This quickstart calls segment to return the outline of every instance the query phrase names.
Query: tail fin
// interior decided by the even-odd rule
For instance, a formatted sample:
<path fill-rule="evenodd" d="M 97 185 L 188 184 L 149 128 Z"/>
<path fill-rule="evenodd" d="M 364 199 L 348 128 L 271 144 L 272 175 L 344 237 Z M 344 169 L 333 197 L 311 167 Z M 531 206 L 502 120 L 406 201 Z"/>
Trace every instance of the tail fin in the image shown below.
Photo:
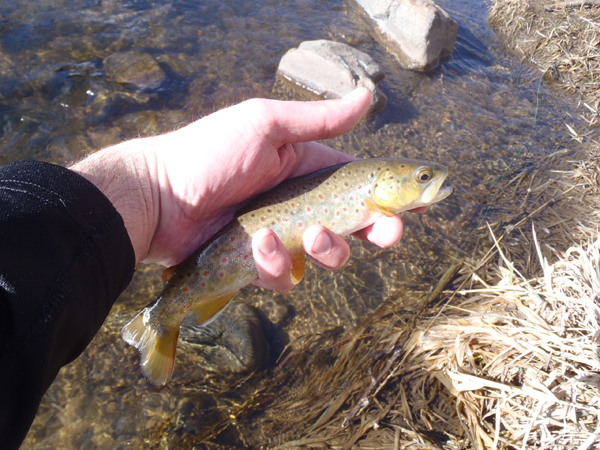
<path fill-rule="evenodd" d="M 163 329 L 162 333 L 143 323 L 143 315 L 144 311 L 141 311 L 133 320 L 122 329 L 121 336 L 127 343 L 137 348 L 141 353 L 141 366 L 144 376 L 153 384 L 157 386 L 162 386 L 166 384 L 172 375 L 179 332 L 179 326 L 175 329 Z"/>

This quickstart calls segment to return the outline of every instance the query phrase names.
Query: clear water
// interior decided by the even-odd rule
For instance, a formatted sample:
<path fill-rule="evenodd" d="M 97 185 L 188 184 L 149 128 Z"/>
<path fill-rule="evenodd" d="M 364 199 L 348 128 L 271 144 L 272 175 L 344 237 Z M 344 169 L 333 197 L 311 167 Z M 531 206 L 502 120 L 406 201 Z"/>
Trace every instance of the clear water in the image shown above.
<path fill-rule="evenodd" d="M 142 0 L 25 0 L 17 2 L 0 0 L 0 165 L 18 159 L 37 159 L 65 165 L 97 149 L 140 135 L 151 135 L 174 129 L 228 105 L 253 97 L 297 98 L 276 81 L 275 72 L 283 53 L 305 40 L 330 39 L 347 43 L 370 54 L 384 67 L 386 78 L 380 87 L 389 100 L 383 113 L 358 125 L 354 131 L 327 144 L 360 157 L 403 156 L 439 162 L 448 166 L 455 194 L 423 215 L 405 214 L 405 235 L 400 245 L 386 250 L 352 241 L 353 258 L 344 269 L 333 273 L 309 266 L 304 282 L 286 296 L 248 287 L 237 297 L 259 310 L 271 345 L 270 367 L 259 376 L 268 378 L 282 349 L 302 336 L 339 328 L 347 330 L 392 296 L 402 302 L 426 293 L 486 210 L 503 174 L 527 168 L 531 160 L 571 146 L 564 122 L 577 126 L 575 115 L 538 81 L 540 76 L 503 51 L 500 41 L 487 25 L 487 6 L 482 0 L 438 1 L 461 25 L 453 59 L 427 75 L 404 71 L 374 38 L 367 22 L 344 0 L 251 1 L 247 0 L 158 1 Z M 132 284 L 117 303 L 101 332 L 81 357 L 63 370 L 45 397 L 23 449 L 205 448 L 254 446 L 268 443 L 272 437 L 261 435 L 260 408 L 237 420 L 227 419 L 252 390 L 252 380 L 239 387 L 240 375 L 228 374 L 215 350 L 182 339 L 173 380 L 165 389 L 154 389 L 140 376 L 138 353 L 119 339 L 119 329 L 161 290 L 160 267 L 149 266 L 139 269 Z M 108 78 L 102 61 L 113 53 L 131 50 L 145 51 L 156 59 L 168 77 L 158 88 L 141 90 Z M 204 436 L 216 424 L 223 424 L 219 436 Z"/>

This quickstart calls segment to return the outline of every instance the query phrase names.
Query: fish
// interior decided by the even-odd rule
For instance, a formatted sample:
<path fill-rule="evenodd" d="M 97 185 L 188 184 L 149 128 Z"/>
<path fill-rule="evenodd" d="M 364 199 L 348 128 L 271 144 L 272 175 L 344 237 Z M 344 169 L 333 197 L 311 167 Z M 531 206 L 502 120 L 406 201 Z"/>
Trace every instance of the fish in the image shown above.
<path fill-rule="evenodd" d="M 302 234 L 309 226 L 320 224 L 344 237 L 373 223 L 382 216 L 392 216 L 408 210 L 433 204 L 447 197 L 452 191 L 452 187 L 441 187 L 448 174 L 446 167 L 433 163 L 401 158 L 382 158 L 353 161 L 333 166 L 299 177 L 288 179 L 271 190 L 259 195 L 241 210 L 231 221 L 181 263 L 163 271 L 164 289 L 158 297 L 135 316 L 121 331 L 121 337 L 141 352 L 141 368 L 144 375 L 153 385 L 162 386 L 167 383 L 173 372 L 180 325 L 187 314 L 194 313 L 197 325 L 206 325 L 216 318 L 225 308 L 240 289 L 256 280 L 258 276 L 252 252 L 252 237 L 258 230 L 267 227 L 273 230 L 290 253 L 292 260 L 290 271 L 292 282 L 297 285 L 303 277 L 306 257 L 302 243 Z"/>

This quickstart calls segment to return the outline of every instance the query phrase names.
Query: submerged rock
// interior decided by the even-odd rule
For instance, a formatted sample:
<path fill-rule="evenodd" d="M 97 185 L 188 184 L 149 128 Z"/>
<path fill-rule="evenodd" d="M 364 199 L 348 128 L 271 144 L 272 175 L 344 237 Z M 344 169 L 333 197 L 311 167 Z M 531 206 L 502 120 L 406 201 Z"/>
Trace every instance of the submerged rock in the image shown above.
<path fill-rule="evenodd" d="M 414 70 L 423 71 L 431 70 L 437 66 L 439 62 L 450 58 L 457 38 L 458 24 L 441 8 L 431 0 L 355 0 L 364 10 L 370 18 L 377 26 L 378 36 L 382 39 L 404 67 Z"/>
<path fill-rule="evenodd" d="M 119 82 L 134 84 L 143 89 L 150 89 L 158 87 L 166 78 L 166 75 L 157 62 L 152 56 L 143 52 L 132 51 L 115 53 L 104 59 L 104 66 L 108 75 Z"/>
<path fill-rule="evenodd" d="M 298 90 L 324 98 L 340 98 L 358 87 L 363 86 L 369 89 L 372 95 L 371 114 L 378 112 L 383 109 L 387 100 L 384 94 L 379 91 L 376 86 L 385 76 L 380 67 L 370 56 L 345 44 L 326 40 L 305 41 L 296 49 L 290 49 L 282 58 L 277 71 L 278 75 Z"/>
<path fill-rule="evenodd" d="M 224 371 L 237 373 L 265 368 L 268 363 L 269 357 L 269 345 L 266 338 L 261 321 L 255 309 L 242 302 L 233 301 L 214 321 L 205 326 L 197 326 L 193 323 L 189 324 L 184 320 L 182 336 L 182 340 L 196 347 L 201 357 L 203 368 L 213 371 Z"/>

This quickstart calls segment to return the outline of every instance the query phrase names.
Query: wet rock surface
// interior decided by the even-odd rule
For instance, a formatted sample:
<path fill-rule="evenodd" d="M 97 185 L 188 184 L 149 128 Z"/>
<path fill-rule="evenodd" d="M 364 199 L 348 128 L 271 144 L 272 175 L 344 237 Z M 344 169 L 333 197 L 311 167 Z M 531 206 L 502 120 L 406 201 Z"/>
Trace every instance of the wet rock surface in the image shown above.
<path fill-rule="evenodd" d="M 453 52 L 458 32 L 458 23 L 441 8 L 431 0 L 354 0 L 362 8 L 377 27 L 379 36 L 395 55 L 403 66 L 409 69 L 420 71 L 428 71 L 434 69 L 440 62 L 449 58 Z"/>
<path fill-rule="evenodd" d="M 157 62 L 152 56 L 147 53 L 132 51 L 130 52 L 121 52 L 115 53 L 104 59 L 104 66 L 108 75 L 117 81 L 123 83 L 130 83 L 135 85 L 142 89 L 152 89 L 156 88 L 166 79 L 166 75 Z"/>
<path fill-rule="evenodd" d="M 297 48 L 289 50 L 282 58 L 277 71 L 278 76 L 287 81 L 294 87 L 303 91 L 307 91 L 321 98 L 340 98 L 358 87 L 365 87 L 370 90 L 372 98 L 370 113 L 375 114 L 384 108 L 387 100 L 384 94 L 379 91 L 376 85 L 384 79 L 385 75 L 377 62 L 367 54 L 342 43 L 325 40 L 305 41 Z"/>

